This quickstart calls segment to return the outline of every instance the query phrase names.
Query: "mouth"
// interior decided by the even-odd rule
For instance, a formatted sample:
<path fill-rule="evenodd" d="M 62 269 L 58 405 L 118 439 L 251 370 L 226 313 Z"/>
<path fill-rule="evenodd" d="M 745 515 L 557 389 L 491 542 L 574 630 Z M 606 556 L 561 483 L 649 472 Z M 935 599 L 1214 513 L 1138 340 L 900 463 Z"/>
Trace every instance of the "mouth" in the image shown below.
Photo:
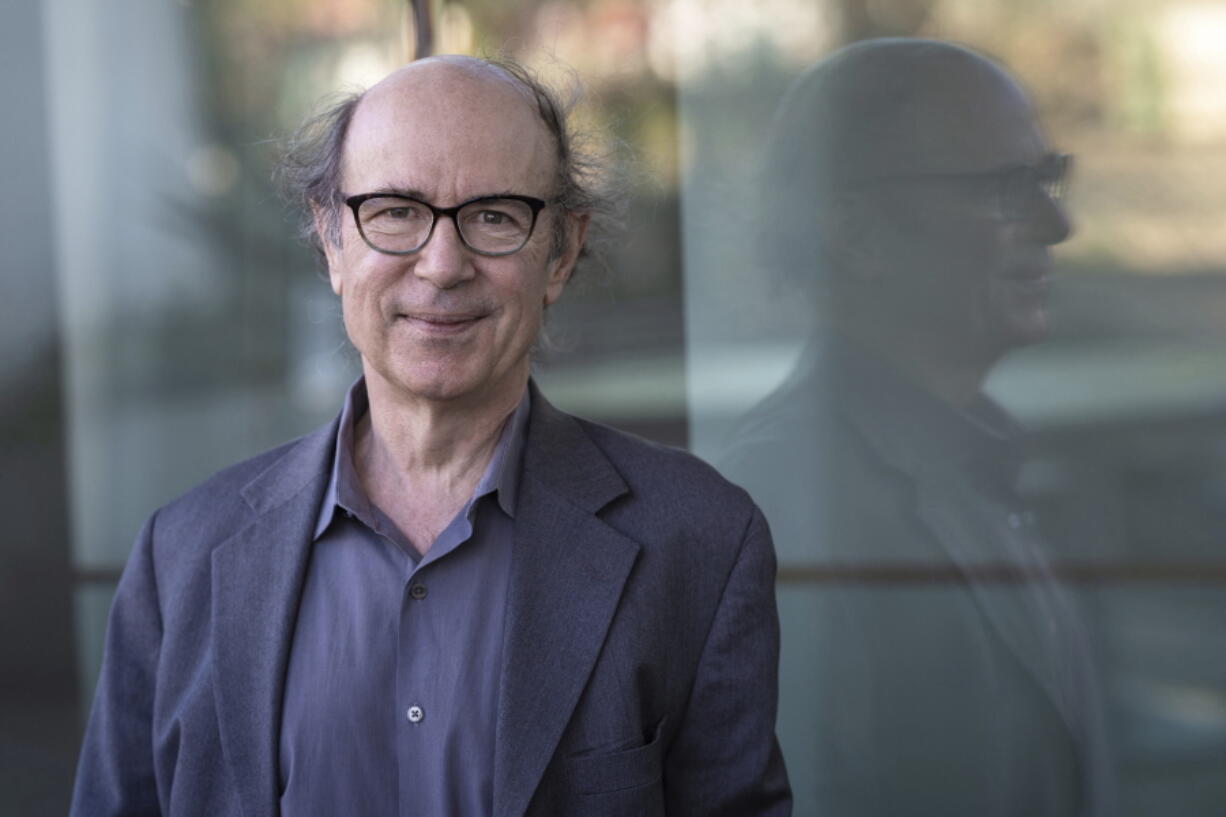
<path fill-rule="evenodd" d="M 1017 289 L 1038 294 L 1044 294 L 1050 289 L 1051 281 L 1050 268 L 1046 265 L 1026 265 L 1012 268 L 1000 276 L 1003 282 Z"/>
<path fill-rule="evenodd" d="M 457 335 L 465 332 L 488 316 L 484 313 L 421 313 L 399 313 L 395 316 L 397 321 L 403 321 L 416 330 L 430 335 L 441 336 Z"/>

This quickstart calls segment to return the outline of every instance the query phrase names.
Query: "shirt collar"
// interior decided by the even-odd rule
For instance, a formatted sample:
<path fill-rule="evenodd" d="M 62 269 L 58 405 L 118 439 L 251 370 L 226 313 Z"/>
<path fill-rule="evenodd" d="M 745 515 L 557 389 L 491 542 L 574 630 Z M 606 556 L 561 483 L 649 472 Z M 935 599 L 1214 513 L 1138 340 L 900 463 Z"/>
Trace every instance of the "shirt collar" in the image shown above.
<path fill-rule="evenodd" d="M 473 502 L 489 493 L 496 492 L 499 505 L 508 516 L 514 518 L 515 514 L 524 445 L 528 420 L 531 408 L 530 392 L 526 387 L 524 393 L 512 414 L 505 422 L 490 462 L 474 492 Z"/>
<path fill-rule="evenodd" d="M 370 408 L 364 377 L 359 377 L 349 390 L 342 408 L 334 450 L 333 463 L 314 531 L 314 539 L 318 539 L 333 521 L 337 510 L 365 518 L 371 518 L 370 503 L 362 488 L 353 463 L 354 431 L 357 423 Z M 514 519 L 526 430 L 531 407 L 530 392 L 526 388 L 523 396 L 510 416 L 504 423 L 492 457 L 466 507 L 470 509 L 483 496 L 495 492 L 501 510 Z"/>

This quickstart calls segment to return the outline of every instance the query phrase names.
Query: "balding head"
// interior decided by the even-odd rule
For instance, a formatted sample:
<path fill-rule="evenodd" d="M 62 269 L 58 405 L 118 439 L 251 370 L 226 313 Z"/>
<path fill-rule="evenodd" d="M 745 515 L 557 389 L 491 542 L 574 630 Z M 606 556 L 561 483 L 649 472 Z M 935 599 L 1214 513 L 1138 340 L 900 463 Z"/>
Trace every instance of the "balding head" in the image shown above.
<path fill-rule="evenodd" d="M 403 404 L 507 408 L 522 395 L 528 376 L 531 349 L 538 337 L 545 309 L 561 296 L 583 246 L 589 214 L 566 207 L 560 184 L 562 140 L 547 123 L 552 110 L 530 82 L 504 67 L 467 57 L 423 59 L 396 71 L 354 101 L 333 144 L 338 158 L 334 184 L 310 202 L 323 243 L 330 284 L 339 297 L 347 335 L 360 356 L 372 407 L 380 400 Z"/>
<path fill-rule="evenodd" d="M 536 94 L 510 65 L 463 55 L 438 55 L 414 61 L 396 69 L 362 94 L 363 100 L 377 104 L 380 100 L 425 88 L 435 87 L 452 94 L 455 106 L 462 107 L 479 102 L 482 94 L 500 94 L 509 95 L 519 100 L 529 112 L 539 116 L 533 109 L 538 105 Z"/>
<path fill-rule="evenodd" d="M 936 41 L 892 38 L 861 42 L 841 50 L 803 74 L 788 91 L 772 128 L 773 156 L 790 177 L 802 165 L 818 190 L 827 190 L 866 179 L 899 174 L 985 171 L 995 169 L 1003 159 L 1027 160 L 1026 148 L 1041 149 L 1037 138 L 1027 145 L 1024 138 L 1013 147 L 1017 155 L 1001 157 L 999 145 L 983 145 L 984 128 L 1037 136 L 1030 105 L 1017 83 L 995 63 L 963 47 Z"/>
<path fill-rule="evenodd" d="M 805 73 L 790 87 L 773 121 L 764 181 L 765 255 L 772 267 L 803 280 L 820 280 L 833 303 L 830 315 L 847 331 L 930 349 L 933 357 L 975 350 L 983 361 L 993 360 L 1010 347 L 1042 338 L 1046 330 L 1046 294 L 1050 260 L 1047 248 L 1068 236 L 1069 227 L 1062 210 L 1034 181 L 1036 175 L 1024 176 L 1015 201 L 1002 195 L 1007 172 L 1048 166 L 1051 158 L 1028 99 L 1017 83 L 999 65 L 959 45 L 918 39 L 879 39 L 847 46 Z"/>
<path fill-rule="evenodd" d="M 425 59 L 403 66 L 366 91 L 357 104 L 343 146 L 344 168 L 354 153 L 384 152 L 405 137 L 422 135 L 426 144 L 436 134 L 471 142 L 475 151 L 481 141 L 496 141 L 510 153 L 514 153 L 552 180 L 556 180 L 559 162 L 559 138 L 545 124 L 540 107 L 531 89 L 501 66 L 476 58 L 450 55 Z M 474 115 L 479 115 L 487 126 L 473 129 Z M 556 191 L 545 190 L 550 199 Z M 439 151 L 450 146 L 439 144 Z"/>
<path fill-rule="evenodd" d="M 518 191 L 551 201 L 557 194 L 557 141 L 544 125 L 528 91 L 501 68 L 469 57 L 438 57 L 407 64 L 368 90 L 356 106 L 343 145 L 341 187 L 346 194 L 380 190 L 404 191 L 440 206 L 451 206 L 476 193 L 499 193 L 508 178 L 516 180 Z M 405 162 L 401 155 L 406 142 L 415 145 L 413 163 Z"/>
<path fill-rule="evenodd" d="M 349 95 L 304 124 L 290 141 L 276 173 L 286 198 L 301 210 L 303 236 L 322 254 L 324 242 L 337 242 L 343 208 L 341 199 L 343 158 L 351 124 L 369 97 L 386 101 L 416 88 L 449 86 L 454 94 L 450 108 L 476 99 L 473 93 L 498 95 L 499 91 L 518 95 L 547 134 L 555 160 L 553 186 L 558 207 L 567 213 L 588 215 L 592 228 L 582 254 L 586 257 L 589 245 L 599 242 L 610 223 L 615 221 L 617 195 L 610 185 L 610 174 L 602 159 L 581 148 L 568 119 L 569 106 L 560 95 L 535 78 L 530 71 L 513 62 L 451 55 L 432 57 L 403 66 L 364 93 Z M 553 236 L 554 252 L 560 252 L 565 235 L 555 229 Z"/>

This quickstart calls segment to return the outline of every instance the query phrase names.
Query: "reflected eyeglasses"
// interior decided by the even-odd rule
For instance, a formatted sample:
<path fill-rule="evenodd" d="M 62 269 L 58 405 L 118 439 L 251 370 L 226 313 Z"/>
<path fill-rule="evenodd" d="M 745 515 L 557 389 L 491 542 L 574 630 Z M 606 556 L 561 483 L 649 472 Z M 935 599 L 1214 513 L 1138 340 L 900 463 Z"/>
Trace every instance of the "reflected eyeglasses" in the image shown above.
<path fill-rule="evenodd" d="M 1052 202 L 1060 202 L 1066 194 L 1073 156 L 1061 153 L 1049 153 L 1036 164 L 1021 164 L 991 171 L 964 173 L 924 173 L 892 175 L 859 180 L 860 184 L 899 182 L 947 181 L 989 185 L 995 195 L 1001 217 L 1007 220 L 1025 219 L 1032 211 L 1036 196 L 1042 195 Z"/>

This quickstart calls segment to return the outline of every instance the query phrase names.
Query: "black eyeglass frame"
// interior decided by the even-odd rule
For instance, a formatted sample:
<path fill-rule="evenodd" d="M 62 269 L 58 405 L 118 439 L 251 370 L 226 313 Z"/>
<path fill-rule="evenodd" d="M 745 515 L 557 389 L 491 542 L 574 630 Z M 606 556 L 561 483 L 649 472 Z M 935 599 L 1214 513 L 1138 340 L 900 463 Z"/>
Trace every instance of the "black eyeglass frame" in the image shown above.
<path fill-rule="evenodd" d="M 401 256 L 414 254 L 424 248 L 432 236 L 440 217 L 450 218 L 456 226 L 457 235 L 468 250 L 485 257 L 501 257 L 519 252 L 531 240 L 540 213 L 545 207 L 556 202 L 519 194 L 487 195 L 472 198 L 451 207 L 439 207 L 415 197 L 393 192 L 373 192 L 344 197 L 343 202 L 351 209 L 355 225 L 364 242 L 373 250 L 384 254 Z M 517 201 L 527 205 L 531 210 L 531 221 L 523 242 L 514 249 L 496 252 L 484 251 L 472 246 L 466 237 L 457 217 L 459 211 L 474 204 L 486 201 L 502 201 L 506 200 Z M 429 229 L 420 244 L 408 250 L 389 250 L 375 245 L 366 235 L 361 223 L 360 208 L 363 203 L 374 198 L 392 198 L 410 201 L 424 206 L 431 212 L 432 218 Z"/>
<path fill-rule="evenodd" d="M 996 180 L 998 184 L 997 190 L 1003 217 L 1015 221 L 1025 217 L 1025 207 L 1018 207 L 1016 212 L 1004 212 L 1007 202 L 1004 192 L 1011 187 L 1011 182 L 1024 176 L 1024 183 L 1019 189 L 1036 189 L 1054 202 L 1062 201 L 1066 192 L 1074 158 L 1072 154 L 1052 152 L 1047 154 L 1037 164 L 1018 164 L 994 170 L 957 173 L 923 173 L 888 175 L 856 180 L 855 185 L 883 183 L 894 181 L 955 181 Z"/>

